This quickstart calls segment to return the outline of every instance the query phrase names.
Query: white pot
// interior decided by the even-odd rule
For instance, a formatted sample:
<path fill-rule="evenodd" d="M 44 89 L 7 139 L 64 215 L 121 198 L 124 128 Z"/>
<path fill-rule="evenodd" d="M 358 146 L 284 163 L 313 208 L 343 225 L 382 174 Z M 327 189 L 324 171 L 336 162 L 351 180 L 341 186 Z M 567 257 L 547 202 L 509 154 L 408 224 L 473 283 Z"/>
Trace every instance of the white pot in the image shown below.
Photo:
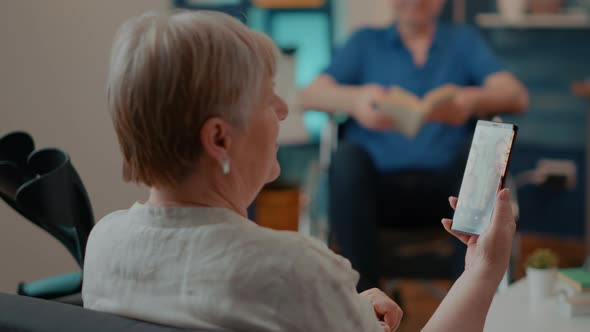
<path fill-rule="evenodd" d="M 557 268 L 545 269 L 539 269 L 528 267 L 527 268 L 526 274 L 529 287 L 529 294 L 532 299 L 543 299 L 549 297 L 551 297 L 554 293 L 557 276 Z"/>
<path fill-rule="evenodd" d="M 505 19 L 512 22 L 521 20 L 526 13 L 527 5 L 527 0 L 497 0 L 497 6 L 500 13 Z"/>

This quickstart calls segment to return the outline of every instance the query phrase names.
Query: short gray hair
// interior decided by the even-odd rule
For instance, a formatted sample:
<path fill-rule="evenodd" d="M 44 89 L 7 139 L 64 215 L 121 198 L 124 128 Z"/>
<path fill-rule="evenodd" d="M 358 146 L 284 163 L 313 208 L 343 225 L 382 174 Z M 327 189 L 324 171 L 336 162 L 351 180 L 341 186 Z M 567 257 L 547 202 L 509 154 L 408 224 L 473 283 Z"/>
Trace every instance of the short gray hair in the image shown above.
<path fill-rule="evenodd" d="M 275 75 L 278 49 L 270 38 L 247 27 L 237 20 L 225 14 L 208 11 L 184 11 L 168 15 L 149 13 L 129 20 L 120 29 L 114 41 L 107 87 L 109 108 L 124 159 L 124 179 L 149 185 L 175 184 L 191 173 L 202 149 L 199 137 L 200 130 L 204 122 L 211 117 L 221 117 L 235 124 L 242 124 L 258 98 L 264 81 Z"/>

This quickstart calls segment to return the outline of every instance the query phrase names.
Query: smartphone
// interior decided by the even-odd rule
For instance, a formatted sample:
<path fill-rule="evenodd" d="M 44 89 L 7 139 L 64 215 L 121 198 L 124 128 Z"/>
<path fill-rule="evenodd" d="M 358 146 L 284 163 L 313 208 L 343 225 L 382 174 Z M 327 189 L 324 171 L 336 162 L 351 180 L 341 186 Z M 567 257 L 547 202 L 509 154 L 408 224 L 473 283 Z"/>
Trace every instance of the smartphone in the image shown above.
<path fill-rule="evenodd" d="M 479 120 L 476 126 L 465 170 L 453 219 L 452 230 L 463 233 L 480 235 L 486 229 L 491 219 L 498 191 L 502 189 L 509 163 L 512 149 L 518 129 L 514 124 L 501 123 Z"/>

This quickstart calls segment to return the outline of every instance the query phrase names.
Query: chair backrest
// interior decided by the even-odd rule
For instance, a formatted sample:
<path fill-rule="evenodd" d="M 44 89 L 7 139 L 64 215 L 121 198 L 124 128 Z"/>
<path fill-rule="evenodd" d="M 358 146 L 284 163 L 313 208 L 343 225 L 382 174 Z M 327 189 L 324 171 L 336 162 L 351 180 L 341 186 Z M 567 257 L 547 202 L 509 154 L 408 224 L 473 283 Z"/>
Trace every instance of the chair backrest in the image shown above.
<path fill-rule="evenodd" d="M 130 332 L 179 332 L 188 330 L 162 326 L 109 314 L 93 311 L 76 306 L 21 296 L 4 294 L 0 293 L 0 332 L 51 332 L 55 331 L 66 332 L 83 331 L 87 332 L 100 331 L 106 331 L 117 332 L 121 331 Z"/>
<path fill-rule="evenodd" d="M 83 184 L 78 174 L 74 168 L 67 153 L 60 149 L 50 148 L 34 151 L 34 143 L 28 134 L 21 132 L 9 134 L 0 139 L 0 197 L 27 219 L 51 234 L 65 246 L 82 267 L 87 238 L 94 224 L 94 219 L 90 202 Z"/>

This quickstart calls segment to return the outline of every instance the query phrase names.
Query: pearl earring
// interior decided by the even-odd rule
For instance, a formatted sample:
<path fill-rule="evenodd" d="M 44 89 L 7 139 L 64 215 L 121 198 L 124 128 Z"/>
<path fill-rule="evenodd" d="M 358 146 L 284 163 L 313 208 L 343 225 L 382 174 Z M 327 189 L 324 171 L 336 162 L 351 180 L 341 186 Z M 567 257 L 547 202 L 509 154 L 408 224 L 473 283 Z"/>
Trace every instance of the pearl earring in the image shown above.
<path fill-rule="evenodd" d="M 230 170 L 230 164 L 229 160 L 224 160 L 222 164 L 222 173 L 225 175 L 229 174 Z"/>

